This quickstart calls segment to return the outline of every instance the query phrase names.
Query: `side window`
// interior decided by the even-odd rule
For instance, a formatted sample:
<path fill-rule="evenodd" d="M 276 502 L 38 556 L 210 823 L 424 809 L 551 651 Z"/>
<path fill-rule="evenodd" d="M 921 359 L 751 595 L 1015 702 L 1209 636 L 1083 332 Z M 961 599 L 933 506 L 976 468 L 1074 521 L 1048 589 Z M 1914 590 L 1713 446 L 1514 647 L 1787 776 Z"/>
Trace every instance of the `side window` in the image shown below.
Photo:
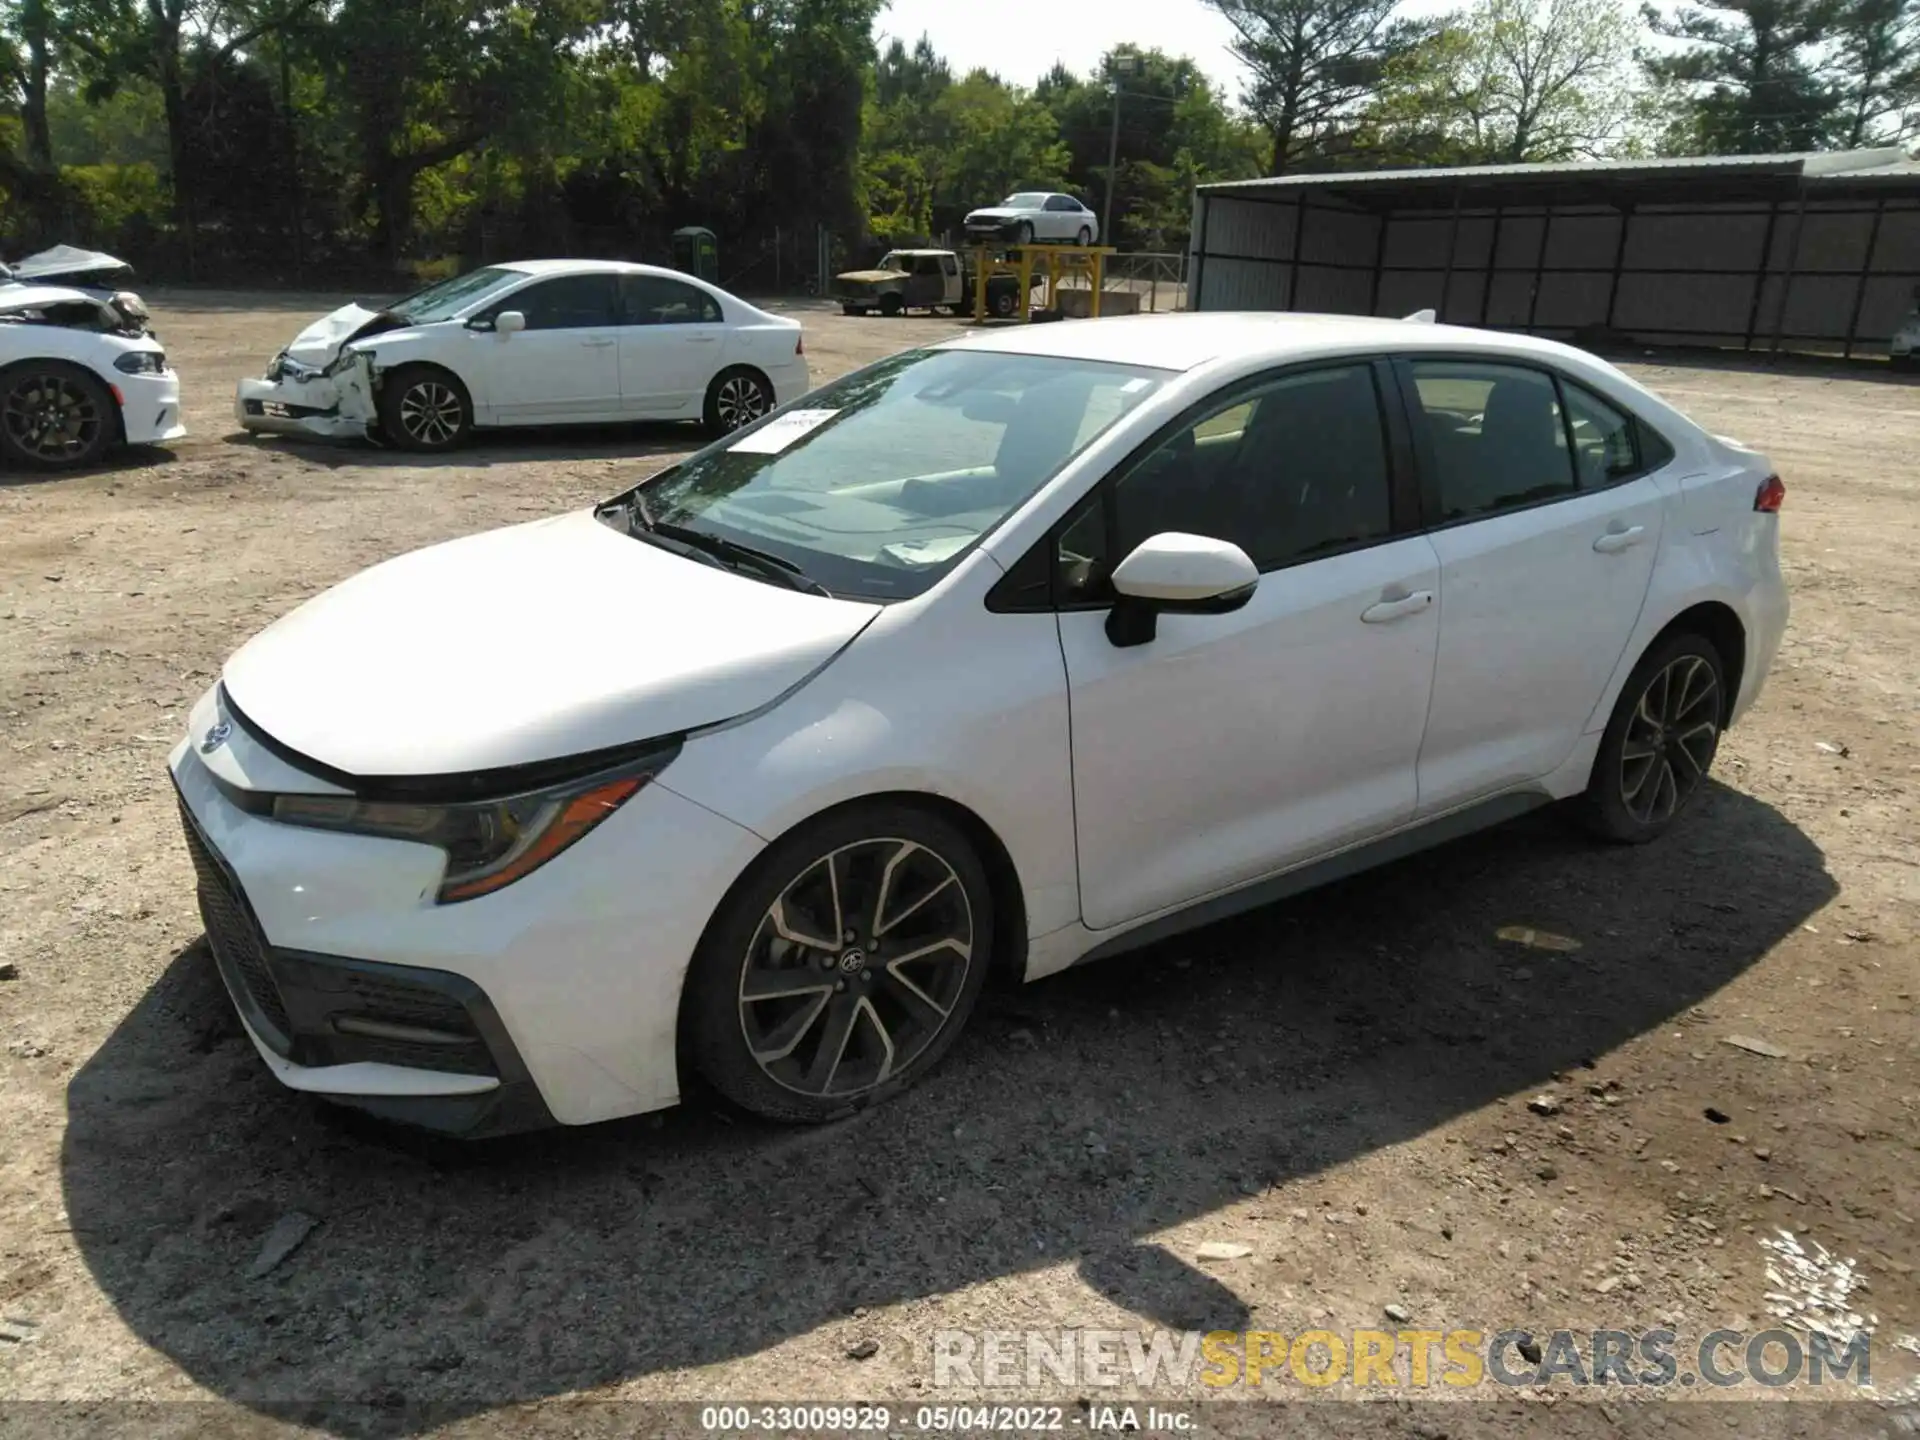
<path fill-rule="evenodd" d="M 1636 445 L 1632 419 L 1589 392 L 1564 380 L 1561 387 L 1565 400 L 1579 485 L 1584 490 L 1601 488 L 1644 472 Z"/>
<path fill-rule="evenodd" d="M 928 255 L 924 255 L 916 258 L 914 265 L 914 272 L 919 275 L 938 276 L 942 273 L 942 269 L 939 257 Z"/>
<path fill-rule="evenodd" d="M 659 276 L 629 274 L 620 277 L 621 296 L 627 323 L 638 325 L 720 323 L 723 317 L 718 303 L 704 291 L 693 286 Z"/>
<path fill-rule="evenodd" d="M 617 324 L 615 284 L 612 275 L 599 274 L 556 277 L 526 288 L 509 297 L 497 308 L 501 311 L 519 309 L 526 317 L 528 330 L 582 329 L 608 327 Z"/>
<path fill-rule="evenodd" d="M 1575 492 L 1576 483 L 1555 385 L 1547 375 L 1521 367 L 1442 361 L 1414 361 L 1411 365 L 1415 391 L 1431 440 L 1442 520 L 1451 521 L 1495 513 Z"/>
<path fill-rule="evenodd" d="M 1676 452 L 1668 441 L 1643 421 L 1636 419 L 1635 429 L 1642 465 L 1647 472 L 1657 471 L 1674 461 Z"/>
<path fill-rule="evenodd" d="M 1068 603 L 1104 599 L 1111 569 L 1143 540 L 1165 531 L 1196 533 L 1237 543 L 1265 572 L 1386 537 L 1392 530 L 1389 462 L 1372 366 L 1359 364 L 1291 375 L 1226 403 L 1178 431 L 1134 463 L 1070 524 L 1059 540 L 1059 591 Z"/>
<path fill-rule="evenodd" d="M 1077 204 L 1068 197 L 1061 195 L 1053 195 L 1048 198 L 1045 207 L 1048 211 L 1058 212 L 1078 210 Z"/>

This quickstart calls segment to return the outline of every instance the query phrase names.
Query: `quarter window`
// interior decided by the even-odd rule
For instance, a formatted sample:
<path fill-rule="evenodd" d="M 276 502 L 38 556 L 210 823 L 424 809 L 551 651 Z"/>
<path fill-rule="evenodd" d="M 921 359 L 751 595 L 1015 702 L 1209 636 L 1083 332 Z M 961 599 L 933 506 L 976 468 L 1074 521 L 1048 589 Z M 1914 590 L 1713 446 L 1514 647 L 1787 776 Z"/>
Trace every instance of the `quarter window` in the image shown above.
<path fill-rule="evenodd" d="M 1440 361 L 1414 361 L 1411 366 L 1416 396 L 1430 437 L 1442 521 L 1452 521 L 1497 513 L 1575 492 L 1576 482 L 1555 384 L 1546 374 L 1520 367 Z"/>
<path fill-rule="evenodd" d="M 1582 490 L 1598 489 L 1639 474 L 1644 470 L 1636 447 L 1633 421 L 1629 417 L 1584 389 L 1563 382 L 1562 389 L 1565 399 L 1579 485 Z"/>
<path fill-rule="evenodd" d="M 1165 530 L 1199 534 L 1238 544 L 1264 572 L 1387 537 L 1392 531 L 1390 471 L 1372 366 L 1359 364 L 1292 375 L 1234 399 L 1185 426 L 1133 465 L 1062 533 L 1057 560 L 1062 595 L 1070 602 L 1107 599 L 1110 571 L 1141 542 Z"/>

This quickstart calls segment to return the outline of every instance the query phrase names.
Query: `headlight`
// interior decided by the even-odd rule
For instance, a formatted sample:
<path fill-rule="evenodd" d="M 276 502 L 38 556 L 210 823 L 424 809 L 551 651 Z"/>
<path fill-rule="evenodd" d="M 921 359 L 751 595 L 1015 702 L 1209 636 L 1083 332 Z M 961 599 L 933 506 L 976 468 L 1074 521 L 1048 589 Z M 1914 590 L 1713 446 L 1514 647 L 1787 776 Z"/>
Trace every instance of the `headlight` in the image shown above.
<path fill-rule="evenodd" d="M 498 800 L 441 804 L 362 800 L 351 796 L 277 795 L 272 802 L 272 817 L 284 823 L 433 845 L 445 852 L 448 861 L 435 899 L 444 905 L 493 892 L 532 872 L 585 836 L 653 778 L 675 752 L 670 749 L 625 767 Z"/>
<path fill-rule="evenodd" d="M 167 368 L 164 353 L 155 351 L 133 351 L 120 354 L 114 361 L 115 368 L 123 373 L 134 374 L 163 374 Z"/>

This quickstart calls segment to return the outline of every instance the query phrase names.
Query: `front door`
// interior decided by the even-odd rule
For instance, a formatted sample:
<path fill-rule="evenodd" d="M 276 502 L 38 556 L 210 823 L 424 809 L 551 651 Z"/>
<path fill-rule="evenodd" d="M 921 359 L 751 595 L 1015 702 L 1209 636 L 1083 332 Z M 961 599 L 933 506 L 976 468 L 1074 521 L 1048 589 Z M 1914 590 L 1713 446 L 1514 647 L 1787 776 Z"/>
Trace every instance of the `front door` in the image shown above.
<path fill-rule="evenodd" d="M 673 419 L 699 415 L 710 379 L 724 367 L 727 330 L 719 303 L 703 289 L 663 276 L 628 273 L 619 277 L 625 324 L 620 333 L 619 372 L 625 413 L 632 418 Z"/>
<path fill-rule="evenodd" d="M 1060 629 L 1070 693 L 1076 828 L 1084 921 L 1096 930 L 1134 920 L 1273 873 L 1379 834 L 1408 820 L 1416 806 L 1416 769 L 1437 640 L 1437 556 L 1396 494 L 1380 409 L 1382 368 L 1364 361 L 1272 377 L 1191 418 L 1092 495 L 1059 540 Z M 1163 615 L 1149 644 L 1117 649 L 1104 633 L 1111 570 L 1137 543 L 1165 530 L 1208 535 L 1241 545 L 1263 573 L 1247 606 L 1228 615 Z"/>
<path fill-rule="evenodd" d="M 1421 359 L 1404 367 L 1427 463 L 1427 503 L 1439 526 L 1430 534 L 1441 563 L 1440 634 L 1432 704 L 1419 764 L 1421 812 L 1434 814 L 1549 774 L 1573 754 L 1638 622 L 1658 550 L 1665 504 L 1660 485 L 1639 466 L 1631 421 L 1601 398 L 1539 370 L 1514 366 Z"/>
<path fill-rule="evenodd" d="M 564 275 L 534 283 L 503 299 L 492 314 L 519 310 L 526 318 L 526 329 L 514 334 L 474 332 L 471 339 L 482 384 L 474 402 L 501 424 L 526 424 L 617 419 L 620 413 L 619 327 L 613 277 L 607 274 Z"/>

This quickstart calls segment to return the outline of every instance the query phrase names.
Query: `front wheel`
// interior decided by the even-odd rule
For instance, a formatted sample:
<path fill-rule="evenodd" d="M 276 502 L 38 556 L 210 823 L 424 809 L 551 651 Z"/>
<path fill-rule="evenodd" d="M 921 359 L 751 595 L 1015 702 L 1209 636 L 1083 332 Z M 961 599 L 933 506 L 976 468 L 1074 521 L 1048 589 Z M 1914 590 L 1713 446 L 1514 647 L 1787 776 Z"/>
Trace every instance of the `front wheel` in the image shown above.
<path fill-rule="evenodd" d="M 721 434 L 729 434 L 761 418 L 774 407 L 775 397 L 771 386 L 764 377 L 753 371 L 737 368 L 720 373 L 710 384 L 703 409 L 704 422 L 709 430 Z"/>
<path fill-rule="evenodd" d="M 989 963 L 994 921 L 990 889 L 982 866 L 964 835 L 941 817 L 907 805 L 875 803 L 850 808 L 793 833 L 769 849 L 724 901 L 693 959 L 683 1011 L 683 1030 L 695 1068 L 727 1099 L 768 1119 L 819 1123 L 886 1099 L 930 1070 L 957 1036 L 980 995 Z"/>
<path fill-rule="evenodd" d="M 1076 243 L 1079 247 L 1084 248 L 1090 247 L 1092 243 L 1092 230 L 1086 226 L 1081 226 L 1077 233 Z"/>
<path fill-rule="evenodd" d="M 1582 805 L 1589 827 L 1605 838 L 1625 843 L 1645 843 L 1664 833 L 1702 787 L 1714 758 L 1726 710 L 1723 660 L 1713 645 L 1698 634 L 1678 634 L 1662 642 L 1642 658 L 1628 679 L 1602 738 Z"/>
<path fill-rule="evenodd" d="M 1035 233 L 1033 225 L 1029 222 L 1020 222 L 1016 232 L 1016 244 L 1023 246 L 1031 245 L 1034 241 Z"/>
<path fill-rule="evenodd" d="M 989 296 L 990 309 L 995 316 L 1001 318 L 1010 318 L 1015 314 L 1017 297 L 1013 289 L 1004 287 Z"/>
<path fill-rule="evenodd" d="M 381 430 L 386 438 L 403 450 L 427 453 L 447 452 L 460 446 L 472 432 L 472 405 L 465 387 L 452 373 L 431 365 L 414 365 L 398 368 L 387 379 L 381 393 L 380 410 Z"/>
<path fill-rule="evenodd" d="M 106 386 L 81 366 L 51 359 L 29 361 L 0 375 L 0 457 L 31 468 L 43 470 L 70 469 L 98 461 L 112 444 L 117 434 L 117 414 Z"/>

